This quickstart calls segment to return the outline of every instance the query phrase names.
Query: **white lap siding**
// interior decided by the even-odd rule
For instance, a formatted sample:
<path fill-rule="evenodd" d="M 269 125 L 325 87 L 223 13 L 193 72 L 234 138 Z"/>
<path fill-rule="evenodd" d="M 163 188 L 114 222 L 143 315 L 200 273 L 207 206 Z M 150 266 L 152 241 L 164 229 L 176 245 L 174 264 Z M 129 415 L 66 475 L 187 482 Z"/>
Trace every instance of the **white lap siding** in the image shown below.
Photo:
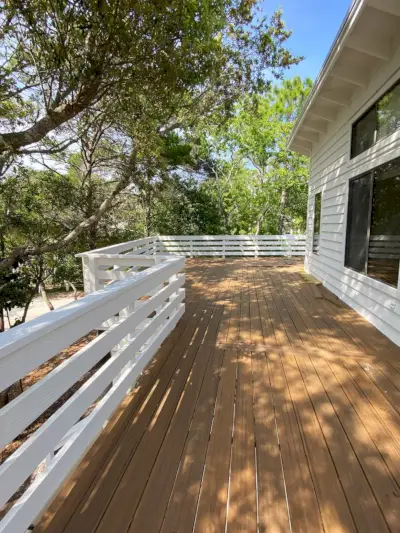
<path fill-rule="evenodd" d="M 339 115 L 337 121 L 330 125 L 328 133 L 314 149 L 311 159 L 307 229 L 307 246 L 305 262 L 307 271 L 322 281 L 324 285 L 373 324 L 393 341 L 400 346 L 400 290 L 348 269 L 344 265 L 349 180 L 395 158 L 400 156 L 400 131 L 378 142 L 374 147 L 355 158 L 350 160 L 351 124 L 400 78 L 400 50 L 393 61 L 375 75 L 366 90 L 361 91 L 353 101 L 351 108 L 344 109 Z M 315 194 L 322 192 L 321 232 L 319 254 L 312 254 L 312 247 Z"/>

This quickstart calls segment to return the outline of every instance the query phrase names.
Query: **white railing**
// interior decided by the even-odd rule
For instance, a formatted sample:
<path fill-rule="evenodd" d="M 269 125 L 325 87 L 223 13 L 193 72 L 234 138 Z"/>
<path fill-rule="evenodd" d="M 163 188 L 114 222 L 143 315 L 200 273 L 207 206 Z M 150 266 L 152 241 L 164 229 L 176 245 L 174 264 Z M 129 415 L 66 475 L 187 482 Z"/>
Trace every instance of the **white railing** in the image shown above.
<path fill-rule="evenodd" d="M 0 335 L 0 391 L 4 390 L 88 333 L 98 330 L 98 335 L 40 380 L 0 410 L 0 449 L 7 445 L 83 377 L 88 377 L 77 391 L 60 407 L 0 466 L 0 509 L 40 465 L 44 467 L 21 497 L 8 512 L 0 523 L 0 533 L 23 533 L 41 512 L 102 429 L 164 340 L 173 329 L 184 312 L 184 273 L 184 257 L 127 256 L 119 260 L 117 245 L 115 259 L 109 261 L 110 251 L 98 262 L 94 254 L 84 255 L 83 259 L 86 270 L 86 290 L 93 293 L 77 301 L 8 331 Z M 150 251 L 150 244 L 146 241 L 146 252 Z M 95 264 L 97 270 L 87 270 Z M 120 266 L 114 267 L 117 258 Z M 90 407 L 90 414 L 85 416 Z"/>
<path fill-rule="evenodd" d="M 223 257 L 236 256 L 250 256 L 254 257 L 273 256 L 305 256 L 306 237 L 302 235 L 235 235 L 231 236 L 159 236 L 157 241 L 151 245 L 156 248 L 156 253 L 182 255 L 191 257 L 202 256 L 219 256 Z"/>
<path fill-rule="evenodd" d="M 203 256 L 214 256 L 218 257 L 241 256 L 259 257 L 268 256 L 304 256 L 306 248 L 306 235 L 236 235 L 226 236 L 220 235 L 214 236 L 204 235 L 202 236 L 154 236 L 107 247 L 85 254 L 81 254 L 85 259 L 87 273 L 92 269 L 90 263 L 102 258 L 104 262 L 99 265 L 104 270 L 106 265 L 110 266 L 117 257 L 124 258 L 124 263 L 128 265 L 128 257 L 132 254 L 133 259 L 141 255 L 178 255 L 190 257 Z"/>

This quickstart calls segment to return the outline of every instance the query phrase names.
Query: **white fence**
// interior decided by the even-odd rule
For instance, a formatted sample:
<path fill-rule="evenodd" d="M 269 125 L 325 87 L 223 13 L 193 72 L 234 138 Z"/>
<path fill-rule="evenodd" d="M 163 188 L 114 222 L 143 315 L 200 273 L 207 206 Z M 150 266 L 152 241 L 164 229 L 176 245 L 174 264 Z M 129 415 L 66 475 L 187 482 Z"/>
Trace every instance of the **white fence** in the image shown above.
<path fill-rule="evenodd" d="M 41 464 L 43 468 L 23 495 L 8 512 L 0 523 L 0 533 L 23 533 L 41 512 L 102 429 L 164 340 L 176 325 L 184 311 L 184 273 L 184 258 L 145 256 L 136 243 L 135 248 L 141 256 L 126 255 L 119 259 L 117 255 L 111 260 L 109 251 L 98 263 L 94 255 L 84 256 L 87 291 L 92 293 L 77 301 L 0 335 L 0 391 L 4 390 L 33 370 L 93 330 L 99 331 L 98 336 L 0 410 L 0 449 L 7 445 L 84 376 L 88 378 L 78 390 L 60 407 L 0 466 L 0 509 Z M 126 247 L 123 245 L 112 250 L 117 253 Z M 146 251 L 150 250 L 150 242 L 145 241 Z M 95 263 L 97 271 L 89 270 Z M 92 369 L 91 376 L 85 375 Z M 90 407 L 90 414 L 85 416 Z"/>
<path fill-rule="evenodd" d="M 233 256 L 251 256 L 255 257 L 270 256 L 305 256 L 306 237 L 294 235 L 261 235 L 257 236 L 245 235 L 235 235 L 233 236 L 159 236 L 157 241 L 152 243 L 153 248 L 155 247 L 158 253 L 183 255 L 191 257 L 200 256 L 220 256 L 224 257 Z"/>
<path fill-rule="evenodd" d="M 246 235 L 218 236 L 156 236 L 128 242 L 96 250 L 91 254 L 81 254 L 86 257 L 87 264 L 89 264 L 89 258 L 102 257 L 112 263 L 115 254 L 123 254 L 125 259 L 127 254 L 152 254 L 157 255 L 172 254 L 190 257 L 203 256 L 217 256 L 221 257 L 238 256 L 250 256 L 254 257 L 271 256 L 304 256 L 306 247 L 306 235 L 260 235 L 256 236 Z M 107 256 L 112 253 L 112 257 Z"/>

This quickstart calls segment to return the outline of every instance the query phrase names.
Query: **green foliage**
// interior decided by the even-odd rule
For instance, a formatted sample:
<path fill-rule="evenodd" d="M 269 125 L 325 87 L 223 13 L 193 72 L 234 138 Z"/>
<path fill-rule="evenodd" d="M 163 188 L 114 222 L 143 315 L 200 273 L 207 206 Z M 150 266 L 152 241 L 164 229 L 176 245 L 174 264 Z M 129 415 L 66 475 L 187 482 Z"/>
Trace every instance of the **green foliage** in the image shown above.
<path fill-rule="evenodd" d="M 218 208 L 213 197 L 208 193 L 210 192 L 193 178 L 186 179 L 182 179 L 177 176 L 173 176 L 169 179 L 164 181 L 159 188 L 154 204 L 154 211 L 152 219 L 152 227 L 153 233 L 164 235 L 183 235 L 216 234 L 220 233 L 221 226 Z"/>
<path fill-rule="evenodd" d="M 14 307 L 24 307 L 29 300 L 30 296 L 30 292 L 31 278 L 25 269 L 17 269 L 11 268 L 4 272 L 0 279 L 0 310 L 10 311 Z"/>
<path fill-rule="evenodd" d="M 224 219 L 225 233 L 269 233 L 276 234 L 289 232 L 304 231 L 307 206 L 308 161 L 305 157 L 285 149 L 293 126 L 293 122 L 311 87 L 311 81 L 296 77 L 291 80 L 286 80 L 279 86 L 275 86 L 264 96 L 260 96 L 256 99 L 244 98 L 237 107 L 235 116 L 221 127 L 214 127 L 206 129 L 202 132 L 203 140 L 200 144 L 199 155 L 203 160 L 208 173 L 207 186 L 219 205 L 220 215 Z"/>
<path fill-rule="evenodd" d="M 146 0 L 90 0 L 84 3 L 71 0 L 0 0 L 0 56 L 2 67 L 0 74 L 0 105 L 3 109 L 2 121 L 5 131 L 0 137 L 0 152 L 3 168 L 29 145 L 51 139 L 49 134 L 83 113 L 90 115 L 93 105 L 129 106 L 131 120 L 146 120 L 149 107 L 162 113 L 179 103 L 187 105 L 192 96 L 201 96 L 202 113 L 209 113 L 216 105 L 222 112 L 231 110 L 239 94 L 245 92 L 259 92 L 268 84 L 267 70 L 275 76 L 281 76 L 282 70 L 299 61 L 284 46 L 291 33 L 286 30 L 279 10 L 269 20 L 258 17 L 258 2 L 245 0 L 171 0 L 167 2 L 150 2 Z M 23 124 L 21 132 L 15 129 Z"/>
<path fill-rule="evenodd" d="M 303 226 L 306 185 L 304 160 L 284 149 L 294 116 L 309 87 L 298 78 L 283 82 L 279 89 L 271 87 L 271 79 L 282 79 L 284 70 L 300 61 L 285 48 L 290 32 L 285 28 L 280 10 L 269 19 L 261 17 L 259 0 L 172 0 L 163 3 L 144 0 L 89 0 L 83 3 L 72 0 L 0 0 L 0 268 L 3 276 L 0 287 L 0 310 L 28 304 L 40 281 L 61 285 L 65 279 L 79 283 L 80 266 L 73 253 L 155 233 L 174 234 L 200 234 L 274 232 L 285 223 L 293 232 Z"/>

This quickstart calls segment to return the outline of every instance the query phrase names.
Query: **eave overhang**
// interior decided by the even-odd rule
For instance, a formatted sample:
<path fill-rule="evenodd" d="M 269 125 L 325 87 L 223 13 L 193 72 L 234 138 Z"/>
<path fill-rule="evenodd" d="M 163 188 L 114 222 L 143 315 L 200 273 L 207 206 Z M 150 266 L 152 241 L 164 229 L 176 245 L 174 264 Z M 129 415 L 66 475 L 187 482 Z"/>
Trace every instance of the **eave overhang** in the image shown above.
<path fill-rule="evenodd" d="M 330 124 L 336 121 L 340 113 L 349 108 L 357 95 L 368 87 L 369 83 L 375 72 L 392 59 L 400 43 L 400 0 L 354 0 L 333 44 L 326 60 L 309 96 L 297 120 L 288 143 L 288 149 L 310 156 L 314 147 L 326 134 Z"/>

